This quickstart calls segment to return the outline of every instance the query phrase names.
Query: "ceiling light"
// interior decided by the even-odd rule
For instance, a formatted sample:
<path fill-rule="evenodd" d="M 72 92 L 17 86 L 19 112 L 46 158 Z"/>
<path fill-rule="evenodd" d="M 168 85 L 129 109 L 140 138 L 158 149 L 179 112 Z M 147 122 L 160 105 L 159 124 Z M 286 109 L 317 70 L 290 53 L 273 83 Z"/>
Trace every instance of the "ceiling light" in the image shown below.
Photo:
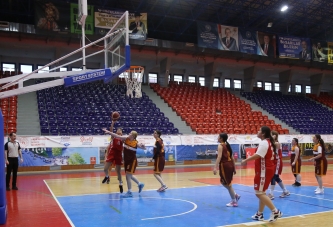
<path fill-rule="evenodd" d="M 273 23 L 271 22 L 269 22 L 267 26 L 268 27 L 272 27 Z"/>
<path fill-rule="evenodd" d="M 281 10 L 283 12 L 287 10 L 288 9 L 288 5 L 287 7 L 286 5 L 282 7 Z"/>

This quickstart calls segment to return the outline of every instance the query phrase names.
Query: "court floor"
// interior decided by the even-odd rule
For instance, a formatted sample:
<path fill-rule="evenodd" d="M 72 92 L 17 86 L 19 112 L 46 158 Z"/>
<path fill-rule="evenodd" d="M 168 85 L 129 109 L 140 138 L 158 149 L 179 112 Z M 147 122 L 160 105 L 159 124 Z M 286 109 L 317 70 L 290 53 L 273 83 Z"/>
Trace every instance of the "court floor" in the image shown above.
<path fill-rule="evenodd" d="M 133 184 L 133 198 L 121 199 L 115 174 L 113 171 L 110 184 L 100 184 L 104 176 L 102 170 L 79 171 L 62 173 L 49 172 L 45 173 L 28 173 L 20 174 L 18 180 L 19 191 L 7 191 L 8 217 L 6 226 L 79 226 L 160 226 L 235 226 L 287 226 L 291 225 L 308 226 L 319 224 L 323 226 L 330 226 L 333 220 L 333 165 L 330 164 L 327 176 L 323 178 L 325 190 L 325 195 L 315 195 L 316 182 L 313 171 L 313 166 L 303 166 L 302 173 L 302 186 L 297 188 L 290 186 L 294 181 L 287 164 L 281 177 L 291 194 L 288 198 L 279 198 L 282 189 L 276 187 L 274 204 L 284 213 L 283 218 L 272 224 L 265 221 L 261 222 L 252 221 L 251 216 L 257 211 L 258 201 L 253 192 L 253 166 L 238 167 L 234 180 L 234 188 L 241 197 L 239 201 L 239 207 L 225 207 L 230 200 L 227 191 L 220 185 L 218 176 L 214 176 L 212 172 L 212 166 L 177 166 L 167 168 L 162 175 L 169 188 L 165 193 L 155 192 L 160 185 L 154 177 L 151 168 L 137 169 L 137 178 L 146 185 L 140 195 L 137 191 L 137 186 Z M 266 208 L 264 214 L 266 220 L 269 218 L 270 211 Z"/>

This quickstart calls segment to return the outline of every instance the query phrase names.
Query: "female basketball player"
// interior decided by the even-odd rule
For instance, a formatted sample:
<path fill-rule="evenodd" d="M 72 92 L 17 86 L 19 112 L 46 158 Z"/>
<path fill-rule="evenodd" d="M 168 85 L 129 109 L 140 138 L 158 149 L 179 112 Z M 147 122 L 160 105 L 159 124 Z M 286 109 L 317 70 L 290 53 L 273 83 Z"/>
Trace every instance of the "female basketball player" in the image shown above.
<path fill-rule="evenodd" d="M 121 193 L 123 192 L 123 185 L 121 173 L 122 158 L 123 146 L 123 141 L 120 139 L 111 137 L 111 141 L 107 148 L 106 157 L 104 165 L 104 169 L 105 177 L 102 182 L 103 184 L 107 182 L 109 185 L 110 179 L 109 174 L 109 170 L 111 171 L 113 166 L 114 166 L 118 177 L 120 194 Z M 122 136 L 122 129 L 118 127 L 116 134 L 120 136 Z M 110 131 L 113 131 L 114 123 L 114 121 L 112 121 L 110 129 Z"/>
<path fill-rule="evenodd" d="M 274 200 L 274 191 L 276 183 L 277 182 L 283 191 L 280 197 L 283 198 L 290 195 L 290 193 L 285 187 L 281 179 L 280 180 L 280 176 L 282 172 L 283 167 L 282 154 L 282 150 L 280 146 L 280 144 L 278 140 L 278 132 L 274 131 L 272 131 L 272 136 L 275 142 L 276 150 L 276 167 L 274 175 L 271 181 L 270 190 L 270 194 L 269 192 L 268 197 L 272 200 Z"/>
<path fill-rule="evenodd" d="M 157 130 L 155 130 L 153 135 L 156 140 L 154 148 L 154 155 L 152 159 L 154 159 L 154 177 L 160 182 L 161 186 L 157 191 L 159 192 L 163 192 L 168 188 L 164 182 L 162 178 L 161 174 L 164 169 L 165 163 L 165 156 L 164 145 L 163 141 L 160 137 L 161 135 L 161 131 Z"/>
<path fill-rule="evenodd" d="M 144 184 L 138 181 L 138 180 L 134 175 L 136 168 L 137 164 L 136 151 L 138 147 L 144 149 L 146 149 L 145 145 L 144 145 L 136 140 L 137 136 L 138 135 L 136 131 L 131 131 L 129 135 L 127 136 L 121 136 L 107 130 L 106 129 L 102 129 L 104 132 L 109 134 L 113 137 L 121 139 L 124 143 L 124 164 L 126 176 L 126 180 L 128 189 L 128 191 L 125 195 L 121 195 L 122 199 L 123 198 L 133 197 L 131 189 L 132 188 L 132 184 L 131 180 L 138 184 L 139 192 L 140 194 L 144 186 Z"/>
<path fill-rule="evenodd" d="M 290 160 L 291 164 L 292 172 L 293 173 L 295 178 L 295 183 L 291 186 L 297 187 L 301 186 L 301 174 L 300 176 L 301 168 L 301 164 L 300 149 L 298 144 L 298 140 L 297 138 L 293 138 L 292 140 L 292 144 Z"/>
<path fill-rule="evenodd" d="M 227 134 L 223 133 L 221 133 L 218 137 L 218 142 L 220 143 L 218 146 L 218 155 L 213 172 L 215 176 L 218 168 L 219 168 L 220 181 L 223 186 L 227 189 L 232 200 L 230 203 L 226 204 L 226 206 L 231 207 L 237 207 L 238 205 L 238 200 L 239 200 L 241 196 L 235 193 L 234 188 L 233 190 L 232 183 L 233 175 L 236 174 L 235 163 L 232 153 L 232 150 L 229 143 L 227 142 L 228 136 Z"/>
<path fill-rule="evenodd" d="M 272 137 L 270 128 L 266 126 L 262 126 L 257 136 L 262 140 L 259 144 L 256 153 L 252 156 L 242 161 L 242 165 L 249 161 L 255 160 L 255 170 L 254 185 L 255 193 L 259 200 L 259 208 L 255 215 L 251 219 L 261 221 L 264 220 L 263 212 L 266 205 L 272 212 L 269 219 L 269 222 L 273 222 L 282 216 L 282 212 L 276 208 L 270 199 L 265 192 L 267 189 L 274 174 L 276 168 L 275 165 L 274 157 L 276 151 L 276 147 L 274 141 Z"/>
<path fill-rule="evenodd" d="M 320 135 L 316 134 L 313 138 L 314 145 L 313 149 L 313 153 L 314 157 L 309 159 L 308 161 L 316 161 L 314 162 L 315 168 L 315 175 L 318 183 L 318 187 L 315 191 L 315 194 L 324 194 L 323 182 L 322 181 L 322 176 L 325 176 L 327 171 L 327 160 L 325 156 L 325 145 L 323 140 Z"/>

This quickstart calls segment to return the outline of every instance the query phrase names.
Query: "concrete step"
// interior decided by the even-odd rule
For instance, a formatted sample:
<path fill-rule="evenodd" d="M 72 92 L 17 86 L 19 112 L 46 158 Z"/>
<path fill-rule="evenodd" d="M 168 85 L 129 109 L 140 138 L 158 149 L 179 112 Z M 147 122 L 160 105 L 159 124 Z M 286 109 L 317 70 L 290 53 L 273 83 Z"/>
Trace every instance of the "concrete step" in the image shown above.
<path fill-rule="evenodd" d="M 152 101 L 165 115 L 165 116 L 169 118 L 169 121 L 173 123 L 176 128 L 178 128 L 179 132 L 183 134 L 195 134 L 190 127 L 186 125 L 186 122 L 181 119 L 164 101 L 164 100 L 159 97 L 148 85 L 142 85 L 142 91 L 146 93 Z"/>

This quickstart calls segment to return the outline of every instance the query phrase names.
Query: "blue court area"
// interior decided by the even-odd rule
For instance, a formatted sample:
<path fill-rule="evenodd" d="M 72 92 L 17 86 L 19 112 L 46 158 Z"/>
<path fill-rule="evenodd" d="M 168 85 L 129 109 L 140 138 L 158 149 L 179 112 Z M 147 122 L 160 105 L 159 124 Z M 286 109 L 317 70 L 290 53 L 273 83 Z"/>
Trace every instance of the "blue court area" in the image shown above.
<path fill-rule="evenodd" d="M 207 186 L 188 188 L 169 189 L 163 193 L 159 193 L 155 191 L 144 191 L 140 194 L 135 192 L 133 198 L 120 199 L 119 193 L 76 196 L 72 196 L 56 197 L 74 225 L 78 227 L 90 226 L 143 226 L 147 227 L 194 226 L 209 226 L 209 227 L 235 224 L 247 222 L 252 222 L 251 216 L 257 211 L 258 205 L 258 200 L 254 195 L 252 187 L 241 185 L 233 185 L 237 193 L 241 195 L 239 202 L 239 207 L 225 207 L 230 200 L 227 190 L 220 186 Z M 314 192 L 315 187 L 309 186 L 304 186 L 297 188 L 289 187 L 288 189 L 292 194 L 286 198 L 278 198 L 280 191 L 276 190 L 274 203 L 278 209 L 282 211 L 285 217 L 328 211 L 333 209 L 333 188 L 325 188 L 325 195 L 315 195 Z M 266 208 L 264 214 L 265 220 L 269 219 L 270 211 Z"/>

